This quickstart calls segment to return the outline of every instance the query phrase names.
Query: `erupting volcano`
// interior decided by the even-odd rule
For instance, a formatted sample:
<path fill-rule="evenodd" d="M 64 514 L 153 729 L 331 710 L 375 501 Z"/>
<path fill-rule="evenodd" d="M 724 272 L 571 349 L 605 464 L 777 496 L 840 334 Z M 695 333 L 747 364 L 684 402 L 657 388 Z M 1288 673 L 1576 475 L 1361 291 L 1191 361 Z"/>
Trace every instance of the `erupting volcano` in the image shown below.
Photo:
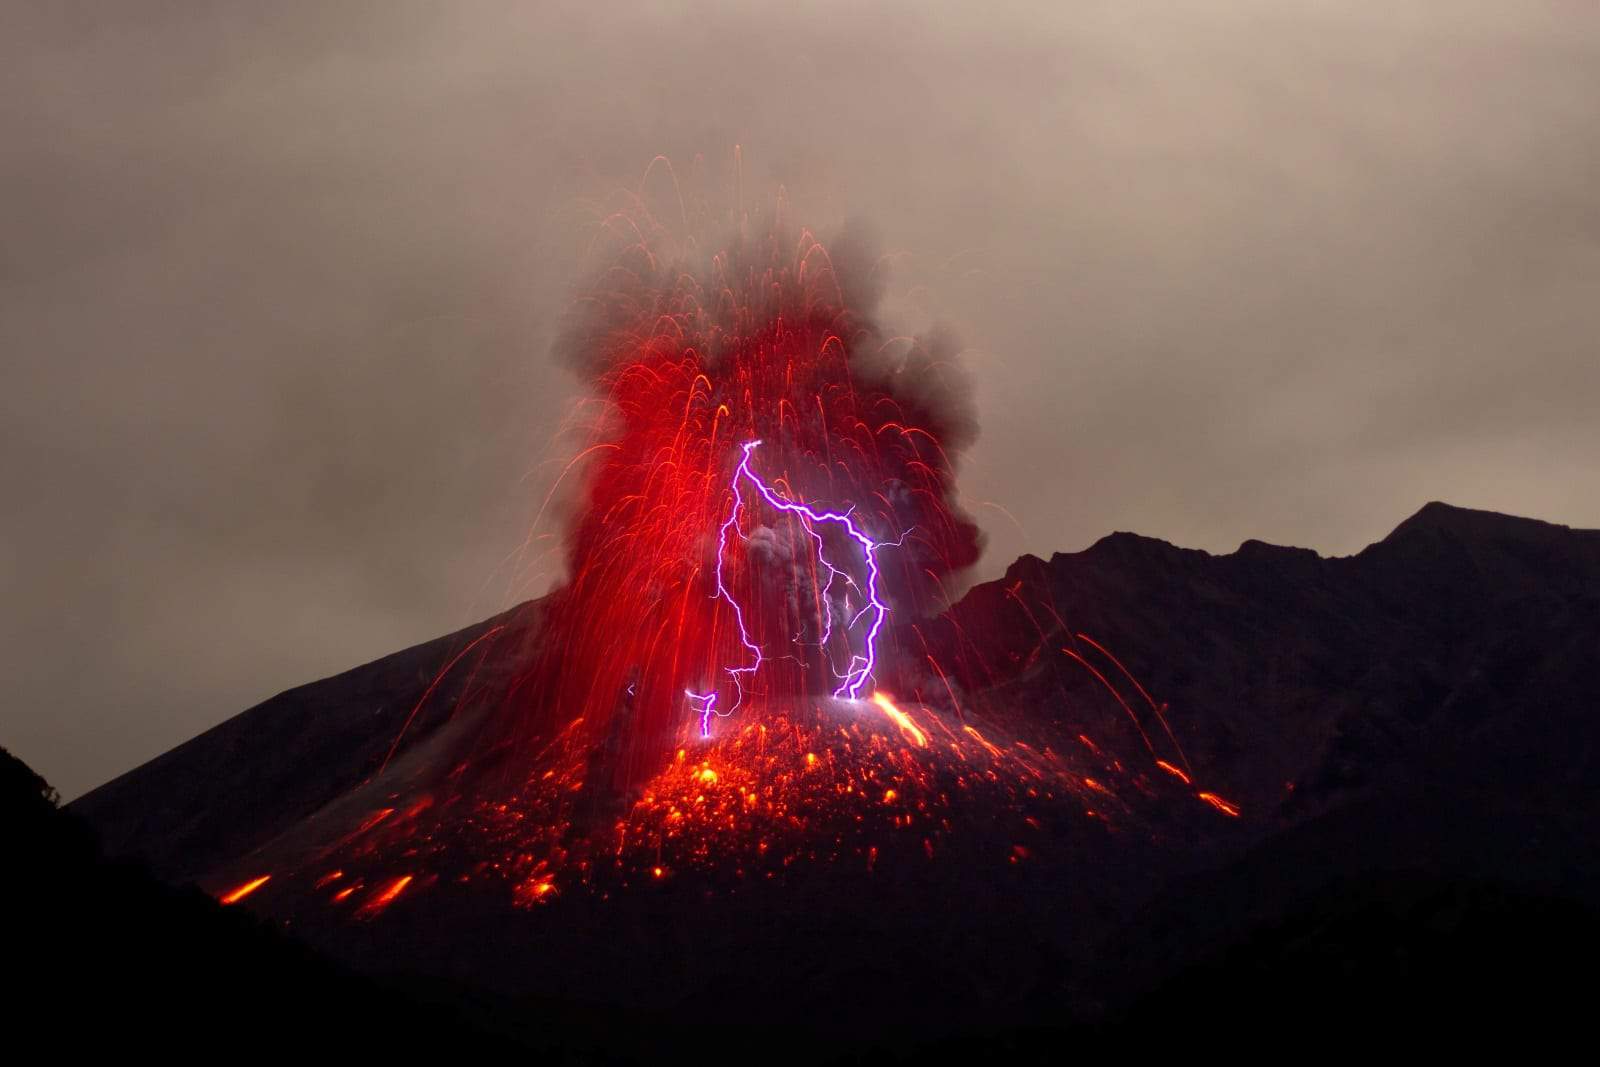
<path fill-rule="evenodd" d="M 745 623 L 744 613 L 723 580 L 723 558 L 726 552 L 728 532 L 736 528 L 745 502 L 740 490 L 741 482 L 748 482 L 762 500 L 775 511 L 794 517 L 817 545 L 811 566 L 827 576 L 815 590 L 816 610 L 822 622 L 818 645 L 826 650 L 836 633 L 847 635 L 865 617 L 868 621 L 861 652 L 851 654 L 847 668 L 841 673 L 835 665 L 832 676 L 840 682 L 832 695 L 855 699 L 871 681 L 876 662 L 876 642 L 889 610 L 880 597 L 878 551 L 883 545 L 863 532 L 848 512 L 817 512 L 805 505 L 783 499 L 751 470 L 751 453 L 762 442 L 753 440 L 742 447 L 742 457 L 732 482 L 733 502 L 729 516 L 719 529 L 716 571 L 716 592 L 732 606 L 740 640 L 754 658 L 748 665 L 725 669 L 743 702 L 743 676 L 756 673 L 765 661 L 760 646 L 753 643 Z M 866 574 L 864 586 L 828 561 L 819 527 L 842 527 L 852 547 L 860 552 Z M 731 715 L 737 704 L 727 712 L 718 712 L 716 690 L 704 694 L 685 691 L 699 714 L 702 737 L 710 737 L 710 719 L 713 714 Z M 841 580 L 847 590 L 841 605 L 834 604 L 834 583 Z M 854 590 L 860 603 L 859 609 L 852 608 L 848 590 Z M 840 614 L 842 625 L 835 627 L 835 614 Z"/>
<path fill-rule="evenodd" d="M 112 1056 L 806 1067 L 1039 1061 L 1317 1050 L 1463 1045 L 1585 1047 L 1583 970 L 1600 950 L 1600 533 L 1436 500 L 1593 523 L 1600 517 L 1599 308 L 1600 4 L 891 4 L 163 3 L 18 5 L 4 20 L 7 242 L 0 282 L 3 677 L 0 772 L 16 1049 L 105 1045 Z"/>
<path fill-rule="evenodd" d="M 549 716 L 581 719 L 594 745 L 620 739 L 619 760 L 605 771 L 617 788 L 630 789 L 648 778 L 677 743 L 687 709 L 704 737 L 746 705 L 755 716 L 824 694 L 859 699 L 894 670 L 876 649 L 891 610 L 914 620 L 945 604 L 941 583 L 978 558 L 977 527 L 953 505 L 955 455 L 972 435 L 964 382 L 947 343 L 887 336 L 873 323 L 872 265 L 857 254 L 839 262 L 807 231 L 785 225 L 780 205 L 767 223 L 741 216 L 733 241 L 709 255 L 673 229 L 663 226 L 637 200 L 604 220 L 602 235 L 617 245 L 576 307 L 562 348 L 593 381 L 579 454 L 585 486 L 568 541 L 569 584 L 554 606 L 535 675 L 538 707 L 512 706 L 518 729 L 540 732 Z"/>
<path fill-rule="evenodd" d="M 565 438 L 574 442 L 561 480 L 573 508 L 566 535 L 567 582 L 533 608 L 484 628 L 459 645 L 402 721 L 366 784 L 226 871 L 223 896 L 300 912 L 308 904 L 368 918 L 439 883 L 504 885 L 515 903 L 546 903 L 577 887 L 602 894 L 691 872 L 709 889 L 780 877 L 796 864 L 837 863 L 870 872 L 887 863 L 1024 863 L 1088 825 L 1135 827 L 1156 837 L 1161 803 L 1204 804 L 1213 817 L 1237 816 L 1235 804 L 1199 787 L 1161 707 L 1105 646 L 1068 626 L 1047 588 L 1012 583 L 998 612 L 1019 608 L 1027 639 L 978 632 L 949 612 L 952 582 L 979 557 L 980 533 L 955 501 L 956 462 L 975 431 L 970 390 L 948 336 L 897 337 L 876 324 L 879 265 L 847 238 L 833 254 L 808 231 L 788 224 L 781 194 L 772 212 L 713 220 L 733 236 L 718 247 L 700 241 L 710 213 L 671 181 L 677 221 L 665 226 L 636 194 L 600 220 L 592 281 L 575 299 L 558 350 L 589 382 Z M 443 714 L 452 724 L 419 747 L 409 731 Z M 1122 725 L 1108 725 L 1097 704 L 1110 700 Z M 1065 694 L 1088 678 L 1100 694 Z"/>

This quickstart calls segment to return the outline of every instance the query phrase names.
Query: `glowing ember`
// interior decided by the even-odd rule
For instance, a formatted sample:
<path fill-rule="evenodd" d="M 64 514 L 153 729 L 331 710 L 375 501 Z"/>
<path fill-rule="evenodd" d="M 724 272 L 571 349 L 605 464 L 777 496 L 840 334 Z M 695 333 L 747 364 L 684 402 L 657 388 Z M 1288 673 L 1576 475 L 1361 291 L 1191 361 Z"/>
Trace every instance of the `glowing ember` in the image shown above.
<path fill-rule="evenodd" d="M 405 875 L 395 879 L 362 905 L 361 912 L 368 914 L 374 914 L 391 904 L 405 889 L 413 880 L 413 875 Z"/>
<path fill-rule="evenodd" d="M 1225 814 L 1237 818 L 1240 814 L 1239 807 L 1212 793 L 1206 792 L 1201 792 L 1197 794 L 1199 798 Z"/>
<path fill-rule="evenodd" d="M 1014 581 L 996 592 L 996 623 L 977 633 L 949 608 L 946 581 L 977 560 L 978 531 L 954 503 L 955 459 L 972 434 L 968 399 L 946 342 L 890 337 L 872 323 L 872 260 L 831 254 L 808 232 L 740 213 L 725 220 L 734 238 L 720 249 L 654 218 L 642 193 L 600 223 L 598 284 L 581 294 L 561 348 L 593 385 L 573 420 L 578 439 L 557 483 L 578 488 L 565 548 L 569 582 L 545 600 L 522 648 L 508 623 L 488 627 L 446 661 L 383 755 L 369 800 L 298 865 L 342 903 L 367 884 L 375 887 L 355 914 L 374 916 L 414 884 L 493 882 L 521 906 L 546 905 L 581 890 L 605 895 L 659 882 L 727 887 L 823 862 L 873 876 L 937 862 L 1032 863 L 1090 823 L 1095 833 L 1150 830 L 1161 804 L 1192 811 L 1194 796 L 1232 819 L 1240 807 L 1197 787 L 1164 708 L 1103 644 L 1069 627 L 1051 591 Z M 445 774 L 409 779 L 401 742 L 449 677 L 458 683 L 455 711 L 482 713 Z M 229 893 L 228 902 L 260 887 L 265 877 Z"/>
<path fill-rule="evenodd" d="M 1156 766 L 1182 781 L 1186 785 L 1192 784 L 1190 777 L 1183 771 L 1166 761 L 1157 759 Z"/>
<path fill-rule="evenodd" d="M 237 903 L 256 891 L 270 880 L 271 875 L 263 875 L 239 886 L 219 898 L 221 904 L 230 905 Z"/>
<path fill-rule="evenodd" d="M 875 693 L 872 697 L 872 702 L 880 708 L 900 730 L 905 737 L 919 748 L 926 748 L 928 744 L 927 735 L 883 693 Z"/>

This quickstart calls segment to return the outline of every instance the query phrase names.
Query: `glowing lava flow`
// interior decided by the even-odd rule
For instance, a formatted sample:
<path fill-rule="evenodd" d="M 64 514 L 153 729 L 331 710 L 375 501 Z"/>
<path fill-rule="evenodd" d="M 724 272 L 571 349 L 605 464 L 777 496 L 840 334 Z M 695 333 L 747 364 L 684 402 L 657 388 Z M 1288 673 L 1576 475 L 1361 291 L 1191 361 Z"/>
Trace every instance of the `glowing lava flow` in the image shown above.
<path fill-rule="evenodd" d="M 825 625 L 822 640 L 825 645 L 832 634 L 833 608 L 828 596 L 833 584 L 842 572 L 825 558 L 822 539 L 815 527 L 821 524 L 836 524 L 861 547 L 866 569 L 865 603 L 844 626 L 847 632 L 870 612 L 871 616 L 862 652 L 852 654 L 845 673 L 833 672 L 840 683 L 833 694 L 836 698 L 859 699 L 863 689 L 870 683 L 876 663 L 876 642 L 889 610 L 880 597 L 877 550 L 886 543 L 874 541 L 851 518 L 854 507 L 844 512 L 819 512 L 803 504 L 784 498 L 762 480 L 751 467 L 751 454 L 762 442 L 758 439 L 743 444 L 741 460 L 731 481 L 733 501 L 727 517 L 720 527 L 716 567 L 717 596 L 727 601 L 733 610 L 741 642 L 754 659 L 745 666 L 723 668 L 733 681 L 738 695 L 727 711 L 718 712 L 716 690 L 704 694 L 686 690 L 686 695 L 699 717 L 701 737 L 710 737 L 710 716 L 728 717 L 744 702 L 743 677 L 754 673 L 765 660 L 760 646 L 750 638 L 741 605 L 724 583 L 723 566 L 729 529 L 737 530 L 737 522 L 745 501 L 740 491 L 741 480 L 747 480 L 771 509 L 799 516 L 817 546 L 817 560 L 830 576 L 818 592 Z M 845 573 L 846 583 L 859 589 L 855 582 Z"/>
<path fill-rule="evenodd" d="M 271 875 L 262 875 L 241 885 L 220 897 L 220 903 L 227 905 L 235 904 L 254 892 L 270 880 Z"/>
<path fill-rule="evenodd" d="M 906 713 L 900 710 L 886 694 L 876 692 L 871 699 L 899 729 L 904 737 L 919 748 L 928 748 L 928 735 L 914 723 Z"/>

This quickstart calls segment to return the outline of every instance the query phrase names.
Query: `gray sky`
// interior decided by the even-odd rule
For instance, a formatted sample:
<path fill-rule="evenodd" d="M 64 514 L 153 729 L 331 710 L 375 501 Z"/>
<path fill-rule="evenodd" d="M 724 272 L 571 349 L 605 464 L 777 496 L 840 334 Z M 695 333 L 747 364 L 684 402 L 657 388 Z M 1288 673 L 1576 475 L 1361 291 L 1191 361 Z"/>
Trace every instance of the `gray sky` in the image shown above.
<path fill-rule="evenodd" d="M 1359 550 L 1430 498 L 1600 527 L 1600 5 L 1493 0 L 1050 2 L 1033 5 L 830 5 L 143 2 L 0 7 L 0 665 L 6 685 L 0 739 L 72 797 L 267 696 L 473 620 L 541 587 L 541 573 L 507 566 L 551 477 L 548 441 L 575 386 L 546 354 L 583 243 L 583 200 L 638 177 L 654 154 L 723 162 L 742 143 L 749 188 L 787 183 L 803 216 L 821 229 L 864 218 L 900 263 L 890 322 L 913 330 L 942 320 L 971 345 L 984 430 L 963 478 L 968 497 L 1007 508 L 975 507 L 992 540 L 983 575 L 1022 551 L 1075 550 L 1118 528 L 1222 552 L 1251 536 L 1340 554 Z"/>

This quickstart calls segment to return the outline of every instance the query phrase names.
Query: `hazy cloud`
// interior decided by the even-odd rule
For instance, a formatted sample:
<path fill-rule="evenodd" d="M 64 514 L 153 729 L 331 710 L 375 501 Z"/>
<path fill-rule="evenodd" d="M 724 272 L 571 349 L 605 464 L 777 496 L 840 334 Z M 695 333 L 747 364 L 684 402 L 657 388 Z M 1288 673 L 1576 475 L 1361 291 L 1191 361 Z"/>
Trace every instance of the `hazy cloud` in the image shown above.
<path fill-rule="evenodd" d="M 1431 498 L 1600 526 L 1600 357 L 1600 10 L 1590 3 L 1155 2 L 1012 5 L 864 5 L 226 4 L 146 3 L 10 5 L 0 19 L 0 500 L 6 743 L 72 796 L 276 691 L 460 625 L 539 588 L 541 572 L 509 566 L 554 471 L 539 464 L 574 383 L 546 355 L 584 242 L 584 200 L 637 177 L 655 153 L 722 166 L 740 142 L 751 191 L 787 184 L 799 216 L 826 230 L 862 216 L 897 257 L 886 318 L 913 331 L 944 321 L 969 345 L 982 431 L 964 482 L 984 504 L 992 571 L 1022 550 L 1076 549 L 1116 528 L 1225 552 L 1247 536 L 1349 553 Z"/>

